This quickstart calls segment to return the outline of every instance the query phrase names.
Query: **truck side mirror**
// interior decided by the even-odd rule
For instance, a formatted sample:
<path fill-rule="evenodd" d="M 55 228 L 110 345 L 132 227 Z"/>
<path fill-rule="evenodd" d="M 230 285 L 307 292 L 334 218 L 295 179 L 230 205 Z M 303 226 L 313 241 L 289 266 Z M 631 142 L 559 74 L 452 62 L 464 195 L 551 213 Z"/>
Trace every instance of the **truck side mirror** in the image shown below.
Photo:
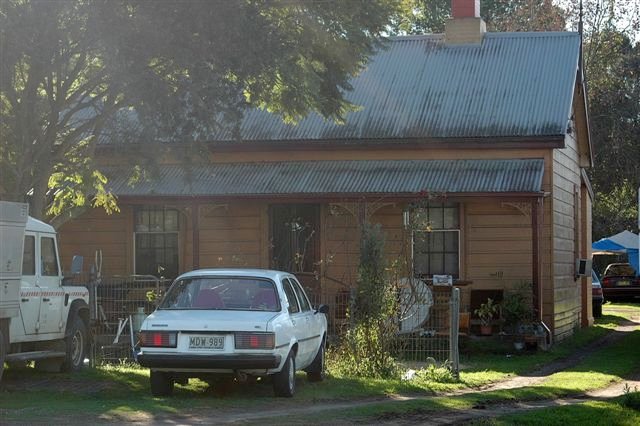
<path fill-rule="evenodd" d="M 83 268 L 83 256 L 78 255 L 74 255 L 72 260 L 71 269 L 71 273 L 75 275 L 77 275 L 81 273 Z"/>

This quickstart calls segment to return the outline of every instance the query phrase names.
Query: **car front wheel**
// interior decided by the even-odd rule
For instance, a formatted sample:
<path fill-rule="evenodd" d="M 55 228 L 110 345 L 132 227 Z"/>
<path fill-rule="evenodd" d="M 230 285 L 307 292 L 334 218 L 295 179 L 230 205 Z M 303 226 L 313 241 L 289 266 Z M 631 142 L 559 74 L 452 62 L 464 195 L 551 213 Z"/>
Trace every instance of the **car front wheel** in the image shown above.
<path fill-rule="evenodd" d="M 87 327 L 82 319 L 77 315 L 72 319 L 71 328 L 65 340 L 66 350 L 66 355 L 62 364 L 61 369 L 63 371 L 79 371 L 83 366 L 85 357 L 87 352 L 88 342 L 88 334 Z"/>
<path fill-rule="evenodd" d="M 292 397 L 295 391 L 295 360 L 294 353 L 290 352 L 283 366 L 282 370 L 273 376 L 273 386 L 275 395 L 281 397 Z"/>
<path fill-rule="evenodd" d="M 171 395 L 173 391 L 174 386 L 174 382 L 170 375 L 166 372 L 150 370 L 150 383 L 151 391 L 152 395 L 156 397 L 167 396 Z"/>

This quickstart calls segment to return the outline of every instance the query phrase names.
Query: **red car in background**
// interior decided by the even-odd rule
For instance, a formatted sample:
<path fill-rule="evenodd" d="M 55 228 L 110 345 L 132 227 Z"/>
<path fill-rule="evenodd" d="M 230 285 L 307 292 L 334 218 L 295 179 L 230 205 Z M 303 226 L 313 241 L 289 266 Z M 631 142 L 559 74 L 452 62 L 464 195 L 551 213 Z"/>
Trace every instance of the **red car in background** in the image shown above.
<path fill-rule="evenodd" d="M 605 300 L 610 300 L 628 298 L 640 298 L 640 277 L 637 276 L 633 267 L 628 263 L 614 263 L 607 266 L 601 280 Z"/>

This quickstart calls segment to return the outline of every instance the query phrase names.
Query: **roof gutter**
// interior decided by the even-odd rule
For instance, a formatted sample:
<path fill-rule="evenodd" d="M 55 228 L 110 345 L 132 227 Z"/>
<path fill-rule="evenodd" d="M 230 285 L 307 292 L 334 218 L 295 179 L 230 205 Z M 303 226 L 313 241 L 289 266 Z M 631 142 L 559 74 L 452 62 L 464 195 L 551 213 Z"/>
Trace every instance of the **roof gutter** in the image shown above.
<path fill-rule="evenodd" d="M 404 194 L 390 193 L 354 193 L 348 194 L 320 193 L 302 194 L 232 194 L 210 195 L 166 195 L 158 194 L 146 195 L 142 194 L 128 195 L 118 195 L 119 201 L 129 204 L 141 204 L 192 203 L 196 198 L 199 202 L 214 201 L 218 202 L 232 200 L 255 200 L 301 202 L 311 203 L 320 201 L 329 202 L 360 201 L 364 200 L 389 201 L 409 201 L 425 197 L 425 193 L 408 193 Z M 490 197 L 502 199 L 534 199 L 547 196 L 549 194 L 542 191 L 538 192 L 468 192 L 462 193 L 434 192 L 449 200 L 460 199 L 485 198 Z"/>

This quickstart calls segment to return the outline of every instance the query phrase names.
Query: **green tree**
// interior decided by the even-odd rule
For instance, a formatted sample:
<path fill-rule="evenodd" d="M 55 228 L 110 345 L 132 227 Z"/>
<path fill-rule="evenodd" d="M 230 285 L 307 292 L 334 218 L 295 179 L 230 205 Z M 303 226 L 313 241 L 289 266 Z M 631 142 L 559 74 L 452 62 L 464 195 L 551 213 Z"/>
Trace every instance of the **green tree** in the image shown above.
<path fill-rule="evenodd" d="M 585 0 L 583 4 L 584 38 L 584 72 L 588 91 L 590 128 L 594 160 L 594 166 L 589 172 L 595 194 L 593 214 L 593 240 L 617 233 L 624 229 L 635 230 L 637 218 L 637 189 L 640 184 L 640 175 L 636 166 L 640 163 L 640 66 L 640 3 L 630 0 Z M 579 14 L 578 4 L 570 10 L 572 26 L 576 28 Z"/>
<path fill-rule="evenodd" d="M 0 105 L 2 138 L 0 142 L 1 197 L 21 201 L 29 198 L 34 216 L 45 218 L 47 214 L 59 217 L 72 206 L 83 206 L 91 195 L 91 204 L 112 210 L 117 208 L 115 197 L 105 190 L 106 179 L 92 159 L 96 145 L 105 134 L 111 139 L 170 138 L 188 145 L 205 141 L 212 131 L 226 128 L 233 133 L 245 107 L 261 107 L 293 122 L 313 110 L 329 119 L 340 120 L 352 106 L 342 96 L 351 89 L 348 81 L 362 69 L 371 53 L 381 45 L 380 37 L 396 7 L 396 1 L 332 0 L 143 1 L 139 0 L 4 0 L 0 1 Z M 137 126 L 128 126 L 125 119 L 135 110 Z"/>
<path fill-rule="evenodd" d="M 564 29 L 566 14 L 564 9 L 550 0 L 483 0 L 480 6 L 480 13 L 487 26 L 487 31 L 499 31 L 503 32 L 520 31 L 559 31 Z M 393 34 L 412 34 L 443 33 L 447 19 L 451 18 L 451 0 L 402 0 L 400 12 L 394 17 L 392 28 Z"/>

